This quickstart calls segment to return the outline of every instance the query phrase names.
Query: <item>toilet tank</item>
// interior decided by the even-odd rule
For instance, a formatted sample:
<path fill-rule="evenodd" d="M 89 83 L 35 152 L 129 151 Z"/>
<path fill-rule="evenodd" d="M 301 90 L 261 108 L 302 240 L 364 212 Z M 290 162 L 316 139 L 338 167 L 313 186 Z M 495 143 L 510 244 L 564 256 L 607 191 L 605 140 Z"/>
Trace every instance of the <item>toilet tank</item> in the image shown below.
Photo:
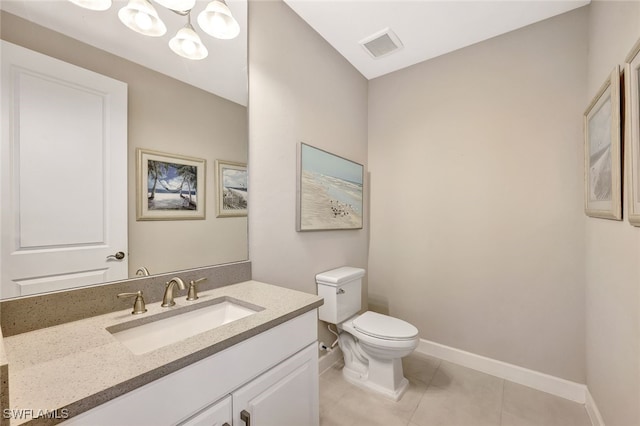
<path fill-rule="evenodd" d="M 343 267 L 324 272 L 316 275 L 316 279 L 318 290 L 318 295 L 324 298 L 324 303 L 319 309 L 319 319 L 332 324 L 338 324 L 357 313 L 361 308 L 361 296 L 362 278 L 365 273 L 365 269 L 350 267 Z"/>

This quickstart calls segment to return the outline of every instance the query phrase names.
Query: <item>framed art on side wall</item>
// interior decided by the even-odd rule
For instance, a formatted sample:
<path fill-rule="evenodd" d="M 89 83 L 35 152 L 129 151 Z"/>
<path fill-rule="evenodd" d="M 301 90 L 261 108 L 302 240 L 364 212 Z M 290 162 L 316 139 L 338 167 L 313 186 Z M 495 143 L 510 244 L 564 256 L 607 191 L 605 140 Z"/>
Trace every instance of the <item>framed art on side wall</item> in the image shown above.
<path fill-rule="evenodd" d="M 620 129 L 620 71 L 618 65 L 612 71 L 584 113 L 585 185 L 585 212 L 588 216 L 618 220 L 622 219 L 621 192 L 621 169 L 620 152 L 621 148 Z"/>
<path fill-rule="evenodd" d="M 635 226 L 640 226 L 640 107 L 640 88 L 639 84 L 640 70 L 640 40 L 638 40 L 626 59 L 625 70 L 626 133 L 625 142 L 626 146 L 625 153 L 625 173 L 626 171 L 628 218 L 630 223 Z"/>
<path fill-rule="evenodd" d="M 296 231 L 305 231 L 336 230 L 363 229 L 363 189 L 364 169 L 362 165 L 301 142 L 298 146 L 297 179 L 297 216 Z"/>
<path fill-rule="evenodd" d="M 170 220 L 205 219 L 205 159 L 196 158 L 147 150 L 138 148 L 137 153 L 137 220 Z"/>

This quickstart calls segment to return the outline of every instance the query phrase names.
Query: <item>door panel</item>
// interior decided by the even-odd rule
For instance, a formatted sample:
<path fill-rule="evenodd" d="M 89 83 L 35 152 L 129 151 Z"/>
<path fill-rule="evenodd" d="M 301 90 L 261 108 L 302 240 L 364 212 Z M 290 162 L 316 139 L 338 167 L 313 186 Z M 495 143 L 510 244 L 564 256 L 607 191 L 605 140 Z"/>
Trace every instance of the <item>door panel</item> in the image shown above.
<path fill-rule="evenodd" d="M 0 298 L 4 298 L 76 287 L 127 278 L 127 257 L 120 260 L 108 256 L 120 251 L 127 253 L 127 84 L 3 41 L 2 46 L 2 143 L 0 167 L 0 197 L 2 201 L 1 280 Z"/>

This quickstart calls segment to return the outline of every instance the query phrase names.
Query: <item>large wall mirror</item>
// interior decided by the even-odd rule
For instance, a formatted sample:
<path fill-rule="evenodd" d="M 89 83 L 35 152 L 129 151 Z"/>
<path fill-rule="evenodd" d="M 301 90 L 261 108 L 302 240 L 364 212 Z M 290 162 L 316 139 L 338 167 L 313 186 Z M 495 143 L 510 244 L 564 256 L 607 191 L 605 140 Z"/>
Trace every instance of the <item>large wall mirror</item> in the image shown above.
<path fill-rule="evenodd" d="M 188 16 L 170 10 L 150 0 L 167 29 L 165 36 L 148 37 L 132 31 L 120 22 L 117 12 L 129 2 L 116 0 L 107 11 L 95 11 L 82 8 L 67 0 L 1 0 L 0 36 L 3 42 L 25 48 L 121 82 L 126 83 L 126 165 L 120 173 L 126 176 L 126 241 L 123 247 L 110 247 L 112 256 L 103 256 L 107 263 L 123 262 L 124 276 L 86 282 L 80 273 L 55 272 L 56 280 L 47 280 L 39 270 L 41 260 L 28 261 L 19 253 L 23 266 L 30 272 L 20 278 L 21 283 L 9 283 L 5 272 L 11 269 L 5 258 L 15 254 L 15 236 L 6 230 L 7 226 L 18 229 L 19 216 L 8 223 L 3 199 L 2 230 L 2 290 L 0 297 L 4 299 L 97 284 L 115 279 L 132 278 L 147 271 L 152 275 L 193 268 L 248 260 L 247 216 L 242 214 L 219 214 L 216 203 L 225 189 L 234 189 L 234 200 L 247 199 L 241 176 L 234 182 L 234 175 L 248 159 L 247 97 L 247 0 L 227 0 L 228 7 L 240 26 L 240 35 L 226 40 L 211 37 L 197 25 L 197 16 L 212 0 L 197 0 L 191 14 L 191 23 L 208 51 L 208 57 L 194 61 L 177 55 L 169 48 L 169 40 L 188 23 Z M 136 212 L 142 187 L 150 172 L 149 162 L 143 168 L 137 155 L 142 150 L 153 161 L 191 165 L 198 166 L 198 197 L 204 200 L 195 217 L 176 216 L 143 218 Z M 87 201 L 77 196 L 69 197 L 65 188 L 76 188 L 84 172 L 68 173 L 75 178 L 63 182 L 48 181 L 40 175 L 32 193 L 44 191 L 48 196 L 30 202 L 42 211 L 31 219 L 35 224 L 50 213 L 47 207 L 61 203 L 71 208 Z M 83 161 L 58 148 L 50 153 L 50 164 L 61 164 L 68 168 Z M 169 169 L 157 191 L 178 191 Z M 231 164 L 229 183 L 222 182 L 216 172 L 216 164 Z M 51 249 L 37 242 L 23 252 L 43 252 Z M 55 235 L 73 231 L 76 225 L 71 223 L 57 229 Z M 6 185 L 3 181 L 3 197 L 21 183 Z M 53 241 L 51 250 L 64 249 L 64 245 Z M 3 102 L 3 121 L 11 108 Z M 3 156 L 16 155 L 9 149 L 2 149 Z M 40 105 L 40 115 L 48 116 L 45 106 Z M 97 268 L 86 266 L 85 277 Z M 6 180 L 6 166 L 2 171 L 2 179 Z M 105 229 L 116 225 L 105 222 Z M 55 113 L 56 101 L 50 107 Z M 24 174 L 29 168 L 21 166 Z"/>

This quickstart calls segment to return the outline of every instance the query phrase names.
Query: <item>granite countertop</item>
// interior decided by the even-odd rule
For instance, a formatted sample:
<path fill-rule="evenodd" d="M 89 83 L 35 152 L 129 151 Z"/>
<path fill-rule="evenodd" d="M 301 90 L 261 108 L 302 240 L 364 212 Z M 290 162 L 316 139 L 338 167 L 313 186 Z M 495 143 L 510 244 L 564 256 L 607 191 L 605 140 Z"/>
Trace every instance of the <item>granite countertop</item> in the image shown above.
<path fill-rule="evenodd" d="M 254 281 L 247 281 L 199 293 L 200 299 L 188 303 L 181 291 L 175 300 L 176 306 L 162 309 L 159 302 L 147 305 L 148 312 L 141 315 L 131 315 L 131 309 L 101 315 L 4 338 L 5 357 L 0 346 L 0 363 L 9 361 L 9 409 L 44 410 L 60 417 L 76 415 L 258 334 L 321 305 L 322 297 Z M 178 342 L 141 355 L 135 355 L 115 338 L 106 328 L 168 312 L 209 303 L 215 298 L 227 297 L 265 308 L 254 314 Z M 11 419 L 11 425 L 26 424 L 57 424 L 61 419 L 25 419 Z"/>
<path fill-rule="evenodd" d="M 8 361 L 4 347 L 3 340 L 2 330 L 0 328 L 0 407 L 4 409 L 4 408 L 8 406 Z M 8 424 L 7 420 L 3 418 L 2 413 L 0 413 L 0 425 L 4 426 Z"/>

